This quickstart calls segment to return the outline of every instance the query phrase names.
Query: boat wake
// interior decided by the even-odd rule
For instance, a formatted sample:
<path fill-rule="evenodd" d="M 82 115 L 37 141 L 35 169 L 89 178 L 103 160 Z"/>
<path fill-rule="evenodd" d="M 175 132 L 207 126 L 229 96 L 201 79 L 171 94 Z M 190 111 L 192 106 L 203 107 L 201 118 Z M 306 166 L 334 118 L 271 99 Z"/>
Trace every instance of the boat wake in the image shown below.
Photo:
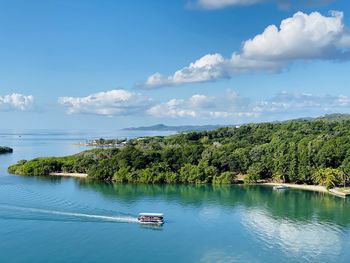
<path fill-rule="evenodd" d="M 51 210 L 36 208 L 24 207 L 8 205 L 0 204 L 0 208 L 6 209 L 26 212 L 33 213 L 38 213 L 42 214 L 51 215 L 65 216 L 78 218 L 82 219 L 86 219 L 97 220 L 113 222 L 130 223 L 138 223 L 138 219 L 134 217 L 130 216 L 105 215 L 89 214 L 85 213 L 67 212 L 61 211 Z"/>

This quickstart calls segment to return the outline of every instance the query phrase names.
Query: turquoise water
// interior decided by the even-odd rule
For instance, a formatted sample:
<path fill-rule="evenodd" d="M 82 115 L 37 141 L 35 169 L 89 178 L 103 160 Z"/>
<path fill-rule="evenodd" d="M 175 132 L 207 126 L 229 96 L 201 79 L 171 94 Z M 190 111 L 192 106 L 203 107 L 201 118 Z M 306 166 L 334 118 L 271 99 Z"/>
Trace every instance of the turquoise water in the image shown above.
<path fill-rule="evenodd" d="M 256 186 L 243 186 L 217 187 L 205 186 L 115 185 L 89 182 L 68 178 L 22 177 L 7 174 L 6 167 L 20 159 L 26 159 L 38 156 L 73 154 L 86 148 L 72 145 L 74 143 L 96 137 L 96 133 L 78 132 L 69 133 L 40 131 L 24 132 L 3 131 L 0 135 L 0 145 L 7 145 L 16 148 L 14 154 L 0 155 L 0 262 L 347 262 L 350 255 L 350 204 L 348 200 L 318 193 L 295 190 L 280 192 L 273 191 L 270 187 Z M 135 223 L 138 212 L 164 212 L 166 221 L 163 227 L 146 227 Z M 121 134 L 119 136 L 141 136 L 142 134 Z"/>

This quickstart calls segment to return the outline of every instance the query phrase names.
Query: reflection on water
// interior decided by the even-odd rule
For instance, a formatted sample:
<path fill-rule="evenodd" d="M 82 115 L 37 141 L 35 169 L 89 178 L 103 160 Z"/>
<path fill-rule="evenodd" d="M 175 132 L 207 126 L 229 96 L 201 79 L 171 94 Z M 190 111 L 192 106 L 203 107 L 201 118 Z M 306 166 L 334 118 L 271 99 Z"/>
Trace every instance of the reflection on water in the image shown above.
<path fill-rule="evenodd" d="M 12 229 L 11 235 L 5 233 L 4 237 L 12 239 L 18 236 L 14 233 L 20 224 L 30 225 L 21 235 L 37 238 L 37 233 L 31 230 L 46 224 L 69 224 L 59 230 L 60 234 L 59 240 L 67 239 L 70 244 L 87 237 L 83 233 L 69 234 L 74 229 L 83 228 L 93 233 L 87 240 L 102 251 L 104 246 L 100 244 L 101 240 L 97 233 L 103 232 L 103 238 L 122 247 L 128 251 L 136 250 L 145 253 L 144 249 L 136 246 L 147 244 L 150 232 L 159 249 L 170 250 L 175 254 L 184 249 L 191 251 L 181 256 L 181 261 L 192 262 L 240 262 L 244 261 L 269 262 L 279 259 L 285 262 L 314 262 L 322 259 L 326 262 L 340 262 L 343 255 L 350 255 L 347 249 L 350 223 L 350 206 L 348 200 L 311 192 L 291 190 L 276 194 L 270 187 L 258 186 L 224 186 L 220 187 L 204 186 L 148 185 L 125 185 L 109 184 L 64 178 L 60 179 L 8 176 L 2 176 L 0 180 L 0 222 L 6 222 L 6 231 Z M 114 224 L 118 222 L 137 222 L 136 213 L 145 211 L 156 212 L 164 212 L 166 220 L 164 227 L 149 226 L 143 225 L 135 228 L 134 224 Z M 168 262 L 177 262 L 176 258 L 164 254 L 161 258 Z M 124 259 L 138 260 L 127 254 Z M 4 234 L 5 229 L 0 225 L 0 234 Z M 53 227 L 50 234 L 58 235 Z M 104 222 L 109 224 L 104 227 L 100 227 Z M 16 245 L 16 238 L 11 241 Z"/>
<path fill-rule="evenodd" d="M 91 182 L 85 180 L 77 181 L 78 187 L 92 189 L 110 198 L 116 199 L 121 202 L 131 203 L 146 198 L 155 198 L 164 199 L 170 202 L 174 202 L 197 207 L 206 206 L 201 213 L 207 217 L 217 217 L 221 210 L 217 207 L 234 207 L 238 206 L 263 208 L 277 218 L 289 218 L 290 220 L 306 222 L 312 220 L 316 220 L 333 223 L 343 226 L 349 226 L 350 222 L 350 204 L 349 199 L 343 199 L 328 194 L 291 189 L 282 193 L 277 191 L 273 191 L 271 187 L 267 186 L 246 186 L 242 185 L 230 186 L 215 186 L 203 185 L 197 186 L 175 185 L 146 185 L 114 184 Z"/>
<path fill-rule="evenodd" d="M 341 231 L 337 226 L 330 224 L 317 222 L 317 220 L 306 222 L 293 221 L 286 218 L 284 219 L 280 218 L 278 219 L 274 218 L 265 210 L 255 208 L 253 209 L 247 209 L 242 215 L 242 224 L 251 235 L 251 237 L 259 242 L 262 246 L 279 248 L 285 253 L 286 257 L 292 257 L 296 259 L 302 259 L 311 262 L 315 262 L 321 255 L 323 259 L 335 257 L 340 254 L 342 235 Z"/>
<path fill-rule="evenodd" d="M 240 223 L 253 241 L 257 243 L 260 249 L 272 249 L 280 251 L 287 258 L 294 261 L 300 260 L 314 262 L 321 258 L 327 262 L 331 261 L 341 255 L 350 223 L 350 204 L 348 200 L 318 193 L 295 190 L 289 190 L 282 193 L 274 191 L 270 187 L 258 186 L 223 186 L 219 187 L 205 186 L 146 185 L 119 185 L 82 182 L 78 185 L 98 191 L 109 198 L 114 198 L 122 202 L 135 202 L 147 198 L 164 199 L 171 203 L 181 204 L 181 206 L 198 208 L 198 216 L 200 220 L 217 224 L 227 228 L 221 221 L 227 221 L 225 217 L 230 216 L 227 210 L 235 211 L 240 219 Z M 207 251 L 201 261 L 206 262 L 238 262 L 244 259 L 238 254 L 233 254 L 222 249 Z"/>

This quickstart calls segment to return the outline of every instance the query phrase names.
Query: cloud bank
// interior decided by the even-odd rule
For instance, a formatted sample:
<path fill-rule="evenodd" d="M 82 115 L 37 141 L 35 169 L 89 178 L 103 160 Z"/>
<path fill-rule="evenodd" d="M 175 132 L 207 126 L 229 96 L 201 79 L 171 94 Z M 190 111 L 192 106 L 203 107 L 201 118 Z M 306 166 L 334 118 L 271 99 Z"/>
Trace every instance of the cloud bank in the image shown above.
<path fill-rule="evenodd" d="M 348 111 L 350 108 L 350 98 L 346 96 L 341 95 L 337 96 L 327 95 L 315 95 L 307 93 L 299 93 L 281 92 L 272 98 L 268 100 L 261 101 L 256 103 L 253 109 L 254 112 L 259 113 L 271 113 L 276 112 L 280 113 L 287 112 L 309 112 L 321 110 L 323 113 L 332 112 L 341 112 L 347 109 Z"/>
<path fill-rule="evenodd" d="M 34 97 L 31 95 L 27 96 L 22 94 L 14 93 L 8 95 L 0 96 L 0 111 L 25 111 L 30 110 L 33 106 L 34 101 Z"/>
<path fill-rule="evenodd" d="M 194 95 L 187 99 L 172 99 L 166 102 L 157 104 L 146 110 L 148 114 L 155 117 L 165 118 L 169 117 L 174 118 L 219 118 L 223 119 L 227 118 L 256 117 L 276 116 L 287 113 L 293 116 L 301 116 L 317 115 L 327 113 L 332 113 L 350 111 L 350 98 L 346 96 L 316 95 L 305 93 L 301 93 L 281 92 L 269 99 L 265 100 L 256 101 L 242 96 L 232 90 L 228 90 L 227 93 L 220 96 L 209 96 L 198 94 Z"/>
<path fill-rule="evenodd" d="M 85 97 L 59 97 L 58 102 L 66 109 L 67 114 L 84 114 L 110 116 L 125 116 L 136 115 L 145 117 L 149 116 L 162 119 L 179 119 L 183 118 L 188 119 L 243 119 L 247 121 L 254 119 L 259 120 L 270 118 L 281 119 L 297 117 L 313 116 L 331 113 L 350 112 L 350 97 L 339 95 L 320 95 L 298 92 L 281 92 L 267 99 L 261 100 L 255 100 L 251 98 L 245 97 L 230 89 L 224 93 L 216 96 L 211 96 L 203 94 L 195 94 L 187 98 L 173 98 L 163 102 L 156 102 L 149 98 L 141 94 L 121 89 L 92 94 Z M 16 106 L 19 108 L 24 109 L 24 106 Z"/>
<path fill-rule="evenodd" d="M 158 72 L 148 77 L 146 81 L 140 86 L 147 88 L 153 88 L 165 86 L 170 86 L 201 82 L 214 81 L 225 78 L 230 78 L 237 74 L 241 74 L 255 72 L 263 72 L 274 73 L 279 72 L 287 68 L 296 61 L 313 61 L 317 60 L 340 61 L 346 61 L 350 59 L 350 35 L 346 29 L 343 20 L 343 12 L 333 11 L 327 17 L 317 12 L 306 14 L 302 12 L 297 12 L 293 16 L 283 20 L 279 26 L 273 25 L 267 26 L 262 33 L 244 42 L 239 52 L 234 52 L 230 58 L 225 58 L 220 54 L 207 54 L 171 75 L 165 76 Z"/>
<path fill-rule="evenodd" d="M 76 113 L 88 114 L 101 115 L 112 116 L 129 115 L 137 113 L 142 112 L 150 105 L 150 99 L 138 93 L 129 92 L 128 90 L 118 89 L 114 90 L 92 94 L 85 97 L 60 97 L 57 102 L 67 108 L 67 113 L 71 114 Z"/>

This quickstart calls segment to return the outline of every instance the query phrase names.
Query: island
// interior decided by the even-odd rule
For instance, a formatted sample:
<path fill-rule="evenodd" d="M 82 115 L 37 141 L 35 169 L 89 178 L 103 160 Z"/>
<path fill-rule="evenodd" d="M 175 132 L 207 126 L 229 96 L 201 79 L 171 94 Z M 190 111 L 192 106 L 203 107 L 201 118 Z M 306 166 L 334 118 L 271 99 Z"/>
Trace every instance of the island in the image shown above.
<path fill-rule="evenodd" d="M 5 146 L 0 146 L 0 154 L 12 153 L 13 151 L 13 149 L 9 147 Z"/>
<path fill-rule="evenodd" d="M 233 184 L 242 182 L 249 183 L 266 183 L 270 182 L 313 185 L 321 185 L 327 189 L 336 187 L 349 185 L 350 173 L 350 118 L 337 118 L 332 118 L 300 119 L 274 123 L 256 123 L 239 126 L 225 127 L 210 131 L 192 132 L 187 132 L 174 135 L 137 138 L 129 140 L 122 148 L 93 149 L 85 151 L 75 155 L 63 157 L 47 157 L 30 160 L 23 160 L 7 168 L 10 173 L 21 175 L 46 175 L 64 173 L 78 173 L 87 174 L 87 178 L 118 183 L 175 184 Z"/>

